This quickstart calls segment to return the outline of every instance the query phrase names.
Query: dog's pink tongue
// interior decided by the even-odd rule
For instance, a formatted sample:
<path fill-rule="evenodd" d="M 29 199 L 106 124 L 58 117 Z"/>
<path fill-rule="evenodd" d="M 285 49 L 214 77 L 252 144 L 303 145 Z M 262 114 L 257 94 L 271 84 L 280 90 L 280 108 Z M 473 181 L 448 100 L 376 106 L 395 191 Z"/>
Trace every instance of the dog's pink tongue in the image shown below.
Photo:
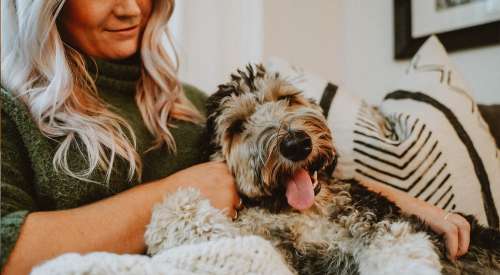
<path fill-rule="evenodd" d="M 295 173 L 293 177 L 287 182 L 286 190 L 286 194 L 287 200 L 289 205 L 298 210 L 304 210 L 310 208 L 314 202 L 314 192 L 311 179 L 307 171 L 303 169 L 298 169 Z"/>

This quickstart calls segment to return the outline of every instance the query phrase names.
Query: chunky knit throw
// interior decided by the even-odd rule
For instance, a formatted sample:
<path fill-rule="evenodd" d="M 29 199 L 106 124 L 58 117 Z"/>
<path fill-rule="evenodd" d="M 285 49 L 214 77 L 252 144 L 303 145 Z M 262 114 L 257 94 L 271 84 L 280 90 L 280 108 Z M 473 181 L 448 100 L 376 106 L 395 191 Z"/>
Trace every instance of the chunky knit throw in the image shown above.
<path fill-rule="evenodd" d="M 282 257 L 268 241 L 256 236 L 243 236 L 228 218 L 219 210 L 212 207 L 207 199 L 202 199 L 197 189 L 188 188 L 177 192 L 166 198 L 164 202 L 155 207 L 151 221 L 145 234 L 145 239 L 150 256 L 136 255 L 120 255 L 109 253 L 93 253 L 84 255 L 76 254 L 65 254 L 33 269 L 31 275 L 44 275 L 48 274 L 57 275 L 69 274 L 76 275 L 92 274 L 97 275 L 132 274 L 136 275 L 149 274 L 219 274 L 223 275 L 244 274 L 273 274 L 277 275 L 292 274 Z"/>

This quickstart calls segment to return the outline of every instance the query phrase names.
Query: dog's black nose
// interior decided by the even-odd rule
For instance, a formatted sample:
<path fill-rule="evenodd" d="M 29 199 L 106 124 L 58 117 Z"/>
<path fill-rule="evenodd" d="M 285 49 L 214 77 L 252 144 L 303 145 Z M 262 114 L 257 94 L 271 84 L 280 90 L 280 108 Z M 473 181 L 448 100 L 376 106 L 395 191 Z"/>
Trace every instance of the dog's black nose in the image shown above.
<path fill-rule="evenodd" d="M 309 135 L 303 131 L 293 131 L 289 132 L 287 136 L 283 140 L 280 145 L 280 153 L 286 158 L 293 161 L 298 161 L 303 160 L 311 153 L 312 149 L 312 144 L 311 139 Z"/>

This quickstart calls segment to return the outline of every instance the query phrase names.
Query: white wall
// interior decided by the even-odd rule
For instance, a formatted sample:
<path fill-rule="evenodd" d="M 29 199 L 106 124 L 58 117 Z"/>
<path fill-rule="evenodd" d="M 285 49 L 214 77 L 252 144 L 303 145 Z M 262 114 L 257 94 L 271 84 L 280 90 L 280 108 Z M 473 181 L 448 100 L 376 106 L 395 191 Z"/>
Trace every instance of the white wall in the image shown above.
<path fill-rule="evenodd" d="M 214 92 L 219 84 L 227 81 L 230 73 L 243 64 L 253 61 L 260 61 L 262 56 L 263 37 L 262 0 L 247 1 L 243 0 L 181 0 L 176 2 L 173 18 L 170 23 L 175 42 L 177 52 L 180 60 L 179 75 L 182 81 L 195 85 L 208 93 Z"/>
<path fill-rule="evenodd" d="M 274 0 L 270 1 L 264 1 L 264 37 L 263 56 L 264 60 L 274 56 L 285 59 L 292 64 L 297 65 L 327 78 L 338 83 L 343 79 L 343 71 L 340 67 L 340 61 L 337 57 L 343 50 L 343 45 L 338 42 L 337 34 L 343 32 L 339 23 L 339 1 L 323 0 L 306 1 L 294 0 Z"/>
<path fill-rule="evenodd" d="M 279 56 L 289 60 L 294 64 L 302 66 L 307 70 L 318 73 L 331 80 L 362 96 L 372 103 L 378 103 L 385 93 L 391 89 L 406 67 L 407 61 L 396 62 L 393 58 L 393 0 L 364 1 L 360 0 L 338 0 L 334 1 L 322 0 L 311 1 L 289 0 L 264 1 L 264 57 Z M 493 46 L 451 53 L 451 59 L 457 66 L 472 89 L 472 93 L 479 103 L 500 103 L 500 46 Z"/>
<path fill-rule="evenodd" d="M 208 92 L 214 92 L 217 85 L 227 80 L 230 73 L 250 61 L 261 61 L 273 56 L 282 57 L 292 63 L 324 77 L 367 99 L 371 103 L 378 103 L 386 92 L 390 91 L 405 69 L 407 61 L 396 62 L 393 58 L 393 0 L 222 0 L 182 0 L 177 2 L 172 25 L 177 42 L 181 62 L 180 75 L 182 80 L 196 85 Z M 500 45 L 488 47 L 457 52 L 449 54 L 472 89 L 473 94 L 480 103 L 500 103 Z"/>

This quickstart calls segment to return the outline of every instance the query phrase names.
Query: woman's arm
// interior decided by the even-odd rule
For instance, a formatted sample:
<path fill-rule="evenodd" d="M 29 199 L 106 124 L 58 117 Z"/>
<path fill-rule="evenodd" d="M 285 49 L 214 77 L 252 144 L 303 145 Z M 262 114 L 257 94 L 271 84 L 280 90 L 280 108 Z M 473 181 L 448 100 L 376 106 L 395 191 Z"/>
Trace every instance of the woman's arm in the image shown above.
<path fill-rule="evenodd" d="M 445 238 L 448 251 L 448 255 L 450 259 L 454 259 L 463 255 L 468 251 L 470 236 L 470 225 L 465 218 L 459 215 L 446 212 L 440 208 L 413 197 L 406 193 L 386 185 L 377 182 L 369 181 L 359 182 L 370 190 L 381 194 L 401 208 L 404 213 L 414 215 L 423 220 L 426 224 L 430 226 L 432 230 L 439 234 L 443 234 Z"/>
<path fill-rule="evenodd" d="M 164 179 L 138 186 L 109 198 L 78 208 L 67 210 L 43 212 L 34 212 L 28 215 L 23 225 L 17 242 L 3 270 L 3 274 L 28 274 L 32 267 L 44 261 L 67 252 L 86 253 L 96 251 L 105 251 L 117 253 L 141 253 L 145 251 L 144 234 L 146 227 L 150 220 L 153 206 L 162 200 L 166 194 L 174 192 L 180 187 L 192 186 L 200 189 L 202 195 L 209 199 L 214 207 L 221 209 L 228 209 L 228 215 L 233 216 L 235 208 L 239 201 L 231 174 L 224 163 L 216 162 L 209 162 L 192 167 L 174 174 Z"/>

